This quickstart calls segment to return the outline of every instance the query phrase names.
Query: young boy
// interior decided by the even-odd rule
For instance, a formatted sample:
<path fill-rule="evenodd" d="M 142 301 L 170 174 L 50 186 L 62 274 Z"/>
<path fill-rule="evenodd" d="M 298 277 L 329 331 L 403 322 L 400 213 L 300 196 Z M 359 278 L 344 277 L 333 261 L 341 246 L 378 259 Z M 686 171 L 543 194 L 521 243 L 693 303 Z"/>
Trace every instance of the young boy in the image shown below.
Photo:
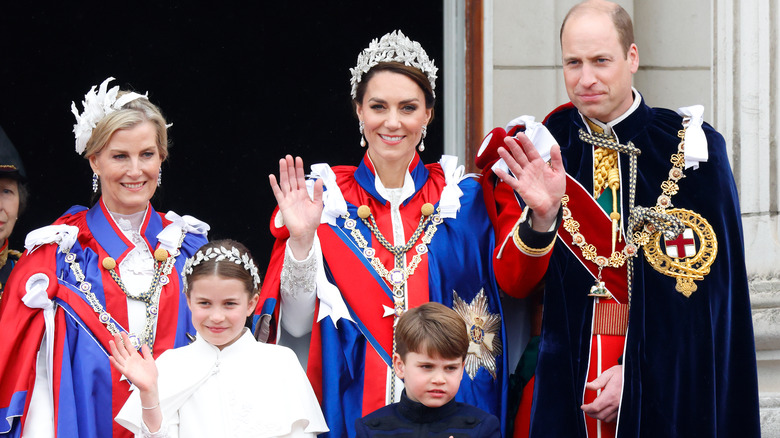
<path fill-rule="evenodd" d="M 463 369 L 469 343 L 463 319 L 453 310 L 437 302 L 430 302 L 408 311 L 399 318 L 395 333 L 396 353 L 393 357 L 393 365 L 397 376 L 403 380 L 405 388 L 399 402 L 383 407 L 356 421 L 356 437 L 424 436 L 467 437 L 500 437 L 500 427 L 498 418 L 476 407 L 453 400 L 463 378 Z"/>

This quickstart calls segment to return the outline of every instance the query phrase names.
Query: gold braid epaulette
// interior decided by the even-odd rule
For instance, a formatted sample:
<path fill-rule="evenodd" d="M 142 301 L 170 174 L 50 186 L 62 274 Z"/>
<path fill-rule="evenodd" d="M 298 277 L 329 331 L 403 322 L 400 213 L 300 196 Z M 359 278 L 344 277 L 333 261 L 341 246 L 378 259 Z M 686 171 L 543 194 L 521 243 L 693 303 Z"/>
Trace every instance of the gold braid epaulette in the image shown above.
<path fill-rule="evenodd" d="M 555 243 L 555 238 L 546 247 L 542 248 L 534 248 L 529 246 L 524 242 L 522 240 L 519 234 L 520 224 L 519 222 L 515 227 L 513 231 L 513 238 L 514 242 L 517 246 L 522 252 L 531 256 L 541 256 L 547 254 L 553 247 Z"/>

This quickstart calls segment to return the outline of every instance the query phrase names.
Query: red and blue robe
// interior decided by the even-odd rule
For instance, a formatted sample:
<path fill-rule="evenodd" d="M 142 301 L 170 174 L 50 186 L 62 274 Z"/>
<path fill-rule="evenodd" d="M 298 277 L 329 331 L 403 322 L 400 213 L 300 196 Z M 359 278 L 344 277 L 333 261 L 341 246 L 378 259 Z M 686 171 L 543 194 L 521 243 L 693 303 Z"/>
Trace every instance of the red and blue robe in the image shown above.
<path fill-rule="evenodd" d="M 48 277 L 48 296 L 55 306 L 52 381 L 55 431 L 58 438 L 129 437 L 133 435 L 113 420 L 129 395 L 129 385 L 109 363 L 108 343 L 112 336 L 88 302 L 58 245 L 52 242 L 25 254 L 17 264 L 6 286 L 0 310 L 0 324 L 3 332 L 0 341 L 0 436 L 21 437 L 35 382 L 37 356 L 45 330 L 43 309 L 26 307 L 22 300 L 26 293 L 26 281 L 33 275 L 42 274 Z M 127 298 L 102 265 L 102 260 L 108 256 L 114 258 L 118 265 L 134 246 L 118 228 L 101 201 L 89 210 L 80 206 L 73 207 L 54 223 L 79 227 L 78 239 L 69 252 L 75 256 L 94 294 L 120 327 L 128 327 Z M 195 334 L 185 296 L 181 291 L 180 273 L 186 259 L 207 241 L 204 234 L 186 233 L 167 284 L 162 287 L 154 346 L 154 357 L 169 349 L 189 344 L 187 334 Z M 154 211 L 150 204 L 140 233 L 152 253 L 160 245 L 156 236 L 171 222 L 161 214 Z"/>
<path fill-rule="evenodd" d="M 321 244 L 326 274 L 330 282 L 338 287 L 352 320 L 340 318 L 336 328 L 330 316 L 313 322 L 307 373 L 319 399 L 332 437 L 353 436 L 355 420 L 385 405 L 387 370 L 392 357 L 393 316 L 383 317 L 383 306 L 393 309 L 392 292 L 386 281 L 378 275 L 344 226 L 344 218 L 338 218 L 335 225 L 321 224 L 317 231 Z M 495 239 L 479 184 L 471 178 L 465 178 L 457 184 L 462 193 L 457 218 L 444 218 L 414 274 L 408 280 L 408 308 L 431 301 L 439 302 L 453 308 L 454 293 L 468 305 L 482 290 L 487 298 L 487 313 L 501 316 L 502 323 L 495 334 L 504 347 L 507 341 L 498 288 L 491 258 L 495 245 Z M 350 218 L 356 219 L 358 206 L 369 205 L 383 236 L 393 236 L 390 204 L 375 189 L 376 174 L 367 155 L 358 167 L 339 166 L 332 169 L 347 205 Z M 496 378 L 481 365 L 473 379 L 464 374 L 456 400 L 472 404 L 499 417 L 503 425 L 506 418 L 507 367 L 505 354 L 495 356 Z M 420 222 L 422 204 L 430 203 L 438 207 L 446 179 L 440 164 L 424 165 L 416 155 L 408 169 L 414 184 L 414 194 L 402 203 L 400 210 L 406 238 L 412 235 Z M 273 314 L 272 327 L 278 324 L 279 281 L 288 234 L 285 228 L 278 228 L 272 219 L 271 230 L 277 238 L 258 307 L 258 314 Z M 393 269 L 393 257 L 376 239 L 368 228 L 358 218 L 357 226 L 386 268 Z M 413 250 L 407 254 L 407 262 L 412 259 Z"/>

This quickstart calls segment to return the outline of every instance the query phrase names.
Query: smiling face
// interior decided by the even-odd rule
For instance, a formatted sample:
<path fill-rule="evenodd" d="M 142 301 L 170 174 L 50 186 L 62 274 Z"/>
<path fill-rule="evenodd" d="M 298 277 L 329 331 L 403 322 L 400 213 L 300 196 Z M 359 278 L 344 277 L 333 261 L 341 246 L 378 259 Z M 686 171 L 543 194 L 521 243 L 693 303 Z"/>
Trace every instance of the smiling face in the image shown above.
<path fill-rule="evenodd" d="M 607 123 L 617 118 L 627 111 L 633 103 L 632 84 L 632 77 L 638 68 L 638 53 L 636 45 L 632 44 L 626 53 L 620 42 L 618 33 L 609 15 L 601 11 L 587 10 L 569 18 L 561 34 L 561 39 L 564 79 L 569 98 L 583 115 Z"/>
<path fill-rule="evenodd" d="M 426 108 L 425 96 L 422 89 L 410 78 L 402 74 L 388 71 L 380 71 L 372 76 L 367 84 L 363 99 L 356 107 L 357 116 L 365 123 L 364 133 L 368 146 L 368 153 L 372 161 L 378 169 L 388 166 L 408 165 L 414 155 L 415 147 L 419 144 L 422 137 L 422 127 L 426 126 L 431 117 L 431 110 Z"/>
<path fill-rule="evenodd" d="M 11 234 L 18 217 L 20 201 L 19 184 L 15 179 L 9 178 L 0 178 L 0 245 L 1 247 Z"/>
<path fill-rule="evenodd" d="M 158 150 L 156 127 L 151 123 L 146 121 L 129 128 L 115 131 L 106 145 L 97 153 L 89 157 L 90 164 L 93 170 L 99 177 L 103 200 L 107 208 L 114 213 L 125 214 L 131 214 L 144 210 L 155 191 L 160 167 L 162 161 Z"/>
<path fill-rule="evenodd" d="M 464 361 L 462 358 L 444 359 L 438 356 L 430 356 L 424 353 L 417 353 L 410 351 L 405 354 L 405 359 L 401 359 L 400 355 L 394 354 L 393 363 L 396 374 L 399 378 L 403 379 L 407 395 L 411 400 L 419 402 L 428 407 L 433 408 L 443 406 L 454 398 L 458 390 L 463 374 Z"/>
<path fill-rule="evenodd" d="M 220 350 L 236 341 L 242 334 L 246 318 L 253 313 L 260 295 L 255 294 L 251 299 L 244 283 L 238 279 L 221 277 L 216 275 L 197 276 L 189 286 L 188 304 L 192 313 L 192 322 L 200 336 Z"/>

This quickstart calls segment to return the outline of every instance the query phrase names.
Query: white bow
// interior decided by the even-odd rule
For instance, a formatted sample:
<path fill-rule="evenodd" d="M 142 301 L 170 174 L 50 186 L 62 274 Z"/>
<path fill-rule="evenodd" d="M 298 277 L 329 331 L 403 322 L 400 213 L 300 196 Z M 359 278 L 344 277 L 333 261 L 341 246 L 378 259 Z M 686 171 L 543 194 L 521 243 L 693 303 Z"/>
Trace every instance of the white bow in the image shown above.
<path fill-rule="evenodd" d="M 679 108 L 677 113 L 685 118 L 683 125 L 686 128 L 684 137 L 685 159 L 685 169 L 692 168 L 697 169 L 700 162 L 706 162 L 708 159 L 708 146 L 705 134 L 702 128 L 704 107 L 700 105 Z"/>
<path fill-rule="evenodd" d="M 50 225 L 34 230 L 27 235 L 25 241 L 25 246 L 29 255 L 42 245 L 52 243 L 57 243 L 61 253 L 69 252 L 75 242 L 76 242 L 79 230 L 76 226 L 62 224 L 58 225 Z"/>
<path fill-rule="evenodd" d="M 550 161 L 550 151 L 553 145 L 558 143 L 543 123 L 535 122 L 535 116 L 523 115 L 509 122 L 506 128 L 507 132 L 517 125 L 525 125 L 525 134 L 531 141 L 545 162 Z"/>
<path fill-rule="evenodd" d="M 470 176 L 465 174 L 465 169 L 463 165 L 458 166 L 458 157 L 443 154 L 439 162 L 442 168 L 445 178 L 446 184 L 442 191 L 439 204 L 440 214 L 441 218 L 456 218 L 458 212 L 461 206 L 459 198 L 464 194 L 458 185 L 460 181 Z"/>
<path fill-rule="evenodd" d="M 324 163 L 319 163 L 311 166 L 311 179 L 306 180 L 307 189 L 311 198 L 313 195 L 313 190 L 316 179 L 321 179 L 324 184 L 325 190 L 323 194 L 323 209 L 321 217 L 321 223 L 336 224 L 336 219 L 348 213 L 347 206 L 341 191 L 336 182 L 336 176 L 328 164 Z"/>
<path fill-rule="evenodd" d="M 34 309 L 42 309 L 45 323 L 45 353 L 48 375 L 48 381 L 50 384 L 50 391 L 52 383 L 54 332 L 54 321 L 56 306 L 54 302 L 49 299 L 47 291 L 49 283 L 49 277 L 43 273 L 36 273 L 29 277 L 25 285 L 26 293 L 22 299 L 23 303 L 29 308 Z"/>
<path fill-rule="evenodd" d="M 183 232 L 196 234 L 200 234 L 206 236 L 210 229 L 209 225 L 189 215 L 181 216 L 170 210 L 164 217 L 171 221 L 156 237 L 160 243 L 160 247 L 172 254 L 178 254 L 180 240 Z"/>
<path fill-rule="evenodd" d="M 342 318 L 354 322 L 350 315 L 340 290 L 334 285 L 328 281 L 324 269 L 322 252 L 318 236 L 315 233 L 315 238 L 313 244 L 314 252 L 317 262 L 316 284 L 317 297 L 320 301 L 320 305 L 317 322 L 319 322 L 326 317 L 330 316 L 335 328 L 337 328 L 337 321 Z"/>
<path fill-rule="evenodd" d="M 507 124 L 506 131 L 509 131 L 516 126 L 520 125 L 525 126 L 525 135 L 529 138 L 544 161 L 547 162 L 551 159 L 550 154 L 552 146 L 558 143 L 543 123 L 535 122 L 535 116 L 524 115 L 514 119 Z M 499 159 L 491 168 L 495 172 L 496 169 L 500 169 L 510 174 L 509 168 L 503 159 Z"/>

